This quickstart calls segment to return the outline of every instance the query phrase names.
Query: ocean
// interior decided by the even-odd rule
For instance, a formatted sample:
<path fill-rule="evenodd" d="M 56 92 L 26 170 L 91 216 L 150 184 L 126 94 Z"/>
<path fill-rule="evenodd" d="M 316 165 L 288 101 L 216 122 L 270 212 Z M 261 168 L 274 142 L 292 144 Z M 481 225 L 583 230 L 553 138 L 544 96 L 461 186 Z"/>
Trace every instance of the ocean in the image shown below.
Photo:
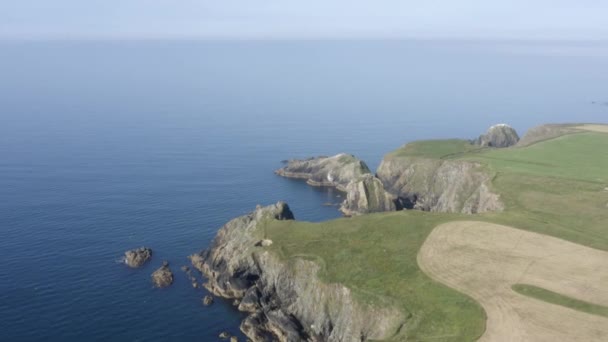
<path fill-rule="evenodd" d="M 240 336 L 238 327 L 243 316 L 228 301 L 218 300 L 209 308 L 200 303 L 206 291 L 192 288 L 180 266 L 188 264 L 187 256 L 207 247 L 220 227 L 230 219 L 252 211 L 256 205 L 287 201 L 298 220 L 321 221 L 339 217 L 337 208 L 322 205 L 341 202 L 340 192 L 306 186 L 305 182 L 280 178 L 272 173 L 286 159 L 349 152 L 361 158 L 374 170 L 385 154 L 411 140 L 437 138 L 475 138 L 492 124 L 506 122 L 523 134 L 529 127 L 548 122 L 608 122 L 608 44 L 599 42 L 430 41 L 183 41 L 0 41 L 0 286 L 0 341 L 166 341 L 215 341 L 222 330 Z M 125 250 L 148 245 L 154 252 L 152 260 L 140 269 L 129 269 L 119 261 Z M 175 283 L 167 289 L 154 289 L 149 276 L 166 259 L 175 273 Z"/>

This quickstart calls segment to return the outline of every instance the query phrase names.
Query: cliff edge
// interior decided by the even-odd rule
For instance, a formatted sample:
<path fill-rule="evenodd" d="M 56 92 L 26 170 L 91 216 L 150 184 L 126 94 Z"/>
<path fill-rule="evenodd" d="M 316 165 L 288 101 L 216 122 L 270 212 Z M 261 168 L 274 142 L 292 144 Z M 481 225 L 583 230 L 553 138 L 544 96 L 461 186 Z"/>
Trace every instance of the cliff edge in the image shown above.
<path fill-rule="evenodd" d="M 259 207 L 252 213 L 232 220 L 222 227 L 208 250 L 191 256 L 192 264 L 208 278 L 206 288 L 219 297 L 240 299 L 239 310 L 248 312 L 249 316 L 242 322 L 241 329 L 252 341 L 362 341 L 370 339 L 385 339 L 395 334 L 404 322 L 403 314 L 398 310 L 387 307 L 377 307 L 357 302 L 353 297 L 351 290 L 340 284 L 325 284 L 318 278 L 319 266 L 314 262 L 300 258 L 281 260 L 268 244 L 260 243 L 266 240 L 264 226 L 271 220 L 293 220 L 294 216 L 286 203 L 280 202 L 267 207 Z"/>

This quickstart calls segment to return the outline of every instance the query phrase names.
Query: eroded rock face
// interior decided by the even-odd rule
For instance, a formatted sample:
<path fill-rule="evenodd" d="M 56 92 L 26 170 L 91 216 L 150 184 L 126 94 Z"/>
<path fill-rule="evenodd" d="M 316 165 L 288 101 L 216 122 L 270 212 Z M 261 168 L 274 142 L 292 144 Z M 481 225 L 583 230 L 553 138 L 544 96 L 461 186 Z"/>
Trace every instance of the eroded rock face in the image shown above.
<path fill-rule="evenodd" d="M 248 215 L 234 219 L 220 229 L 211 247 L 202 253 L 191 256 L 192 264 L 208 278 L 205 287 L 214 294 L 221 297 L 240 299 L 239 310 L 251 313 L 241 325 L 241 329 L 252 341 L 360 341 L 370 339 L 382 339 L 392 336 L 403 323 L 404 319 L 400 311 L 391 308 L 389 304 L 380 308 L 356 302 L 349 289 L 339 284 L 327 284 L 320 281 L 317 276 L 320 266 L 311 261 L 301 259 L 281 260 L 265 247 L 256 246 L 263 234 L 263 224 L 257 224 L 268 219 L 292 219 L 293 215 L 285 203 L 280 202 L 275 205 L 260 208 Z"/>
<path fill-rule="evenodd" d="M 490 190 L 491 176 L 481 169 L 479 164 L 465 161 L 399 157 L 388 157 L 384 159 L 379 168 L 377 175 L 388 192 L 397 197 L 401 207 L 437 212 L 463 213 L 470 214 L 504 210 L 504 207 L 499 196 Z"/>
<path fill-rule="evenodd" d="M 395 197 L 387 192 L 379 179 L 369 174 L 361 177 L 359 180 L 351 182 L 346 188 L 347 196 L 340 209 L 345 215 L 350 216 L 377 212 L 396 211 Z"/>
<path fill-rule="evenodd" d="M 172 284 L 173 280 L 173 274 L 170 269 L 168 263 L 165 261 L 162 266 L 155 271 L 151 276 L 153 282 L 156 287 L 161 288 L 167 287 Z"/>
<path fill-rule="evenodd" d="M 130 267 L 135 268 L 140 267 L 151 258 L 152 254 L 152 249 L 145 247 L 141 247 L 139 248 L 127 251 L 125 252 L 124 263 Z"/>
<path fill-rule="evenodd" d="M 513 146 L 517 144 L 519 140 L 519 136 L 515 130 L 510 126 L 506 124 L 500 124 L 491 126 L 485 134 L 480 136 L 475 142 L 478 145 L 485 147 L 490 147 L 503 148 Z"/>
<path fill-rule="evenodd" d="M 346 187 L 351 181 L 359 179 L 363 175 L 372 173 L 364 162 L 349 154 L 339 154 L 332 157 L 319 157 L 302 160 L 291 160 L 282 168 L 274 172 L 278 175 L 290 178 L 306 179 L 308 184 L 314 186 L 326 186 L 335 187 L 342 191 L 346 191 Z"/>

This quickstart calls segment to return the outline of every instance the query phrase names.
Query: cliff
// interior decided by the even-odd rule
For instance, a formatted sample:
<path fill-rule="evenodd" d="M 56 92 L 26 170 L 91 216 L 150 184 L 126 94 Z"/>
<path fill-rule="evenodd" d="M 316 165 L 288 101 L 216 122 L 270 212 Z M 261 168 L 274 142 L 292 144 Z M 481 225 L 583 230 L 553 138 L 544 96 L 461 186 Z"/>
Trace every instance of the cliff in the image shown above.
<path fill-rule="evenodd" d="M 350 182 L 358 179 L 365 174 L 372 174 L 368 167 L 364 162 L 349 154 L 339 154 L 331 157 L 319 157 L 302 160 L 291 160 L 287 162 L 287 165 L 280 169 L 274 172 L 281 176 L 290 178 L 305 179 L 309 185 L 316 186 L 326 186 L 335 187 L 340 190 L 345 192 L 347 187 Z"/>
<path fill-rule="evenodd" d="M 417 209 L 436 212 L 465 213 L 469 214 L 503 210 L 504 207 L 498 195 L 490 191 L 491 176 L 483 170 L 479 164 L 466 161 L 388 155 L 382 162 L 378 170 L 377 175 L 388 192 L 397 198 L 398 209 Z"/>
<path fill-rule="evenodd" d="M 334 187 L 347 194 L 341 206 L 340 210 L 347 216 L 351 216 L 375 212 L 394 211 L 396 207 L 393 196 L 384 191 L 382 183 L 372 175 L 370 170 L 364 162 L 351 155 L 345 154 L 339 154 L 332 157 L 319 157 L 302 160 L 291 160 L 281 169 L 274 171 L 278 175 L 289 178 L 306 179 L 308 184 L 314 186 L 325 186 Z"/>
<path fill-rule="evenodd" d="M 346 189 L 347 195 L 340 209 L 345 215 L 350 216 L 377 212 L 396 211 L 395 197 L 387 192 L 379 179 L 369 174 L 356 181 L 350 182 Z"/>
<path fill-rule="evenodd" d="M 301 258 L 282 260 L 273 252 L 272 247 L 263 247 L 260 241 L 265 240 L 264 226 L 271 220 L 290 220 L 294 218 L 287 204 L 280 202 L 275 205 L 257 209 L 248 215 L 234 219 L 221 228 L 209 249 L 191 257 L 192 264 L 208 278 L 205 287 L 217 296 L 240 299 L 239 310 L 250 313 L 241 326 L 241 330 L 253 341 L 361 341 L 371 339 L 383 339 L 394 335 L 405 320 L 400 311 L 386 307 L 376 307 L 356 301 L 351 290 L 339 284 L 327 284 L 318 279 L 319 266 L 315 263 Z"/>

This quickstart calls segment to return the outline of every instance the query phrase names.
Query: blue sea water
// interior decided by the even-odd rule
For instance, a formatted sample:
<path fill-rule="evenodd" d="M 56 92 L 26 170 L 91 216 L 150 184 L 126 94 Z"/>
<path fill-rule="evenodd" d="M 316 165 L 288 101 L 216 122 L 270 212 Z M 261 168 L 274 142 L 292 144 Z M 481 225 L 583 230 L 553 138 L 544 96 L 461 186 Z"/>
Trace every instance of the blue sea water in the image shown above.
<path fill-rule="evenodd" d="M 0 340 L 95 341 L 119 340 L 130 341 L 214 341 L 224 329 L 236 335 L 242 316 L 229 303 L 220 300 L 207 309 L 200 304 L 205 290 L 194 290 L 179 267 L 188 263 L 186 256 L 207 247 L 222 224 L 261 205 L 286 200 L 299 220 L 320 221 L 340 216 L 336 209 L 321 204 L 341 201 L 336 191 L 307 187 L 303 182 L 279 178 L 272 173 L 283 159 L 346 152 L 359 156 L 375 170 L 384 154 L 406 142 L 426 138 L 476 137 L 493 123 L 508 122 L 522 133 L 532 126 L 547 122 L 607 122 L 608 44 L 593 42 L 310 41 L 28 41 L 0 41 L 0 308 Z M 118 261 L 125 250 L 145 245 L 154 248 L 153 260 L 140 269 L 128 269 Z M 164 260 L 171 262 L 176 281 L 169 289 L 153 289 L 149 276 Z"/>

